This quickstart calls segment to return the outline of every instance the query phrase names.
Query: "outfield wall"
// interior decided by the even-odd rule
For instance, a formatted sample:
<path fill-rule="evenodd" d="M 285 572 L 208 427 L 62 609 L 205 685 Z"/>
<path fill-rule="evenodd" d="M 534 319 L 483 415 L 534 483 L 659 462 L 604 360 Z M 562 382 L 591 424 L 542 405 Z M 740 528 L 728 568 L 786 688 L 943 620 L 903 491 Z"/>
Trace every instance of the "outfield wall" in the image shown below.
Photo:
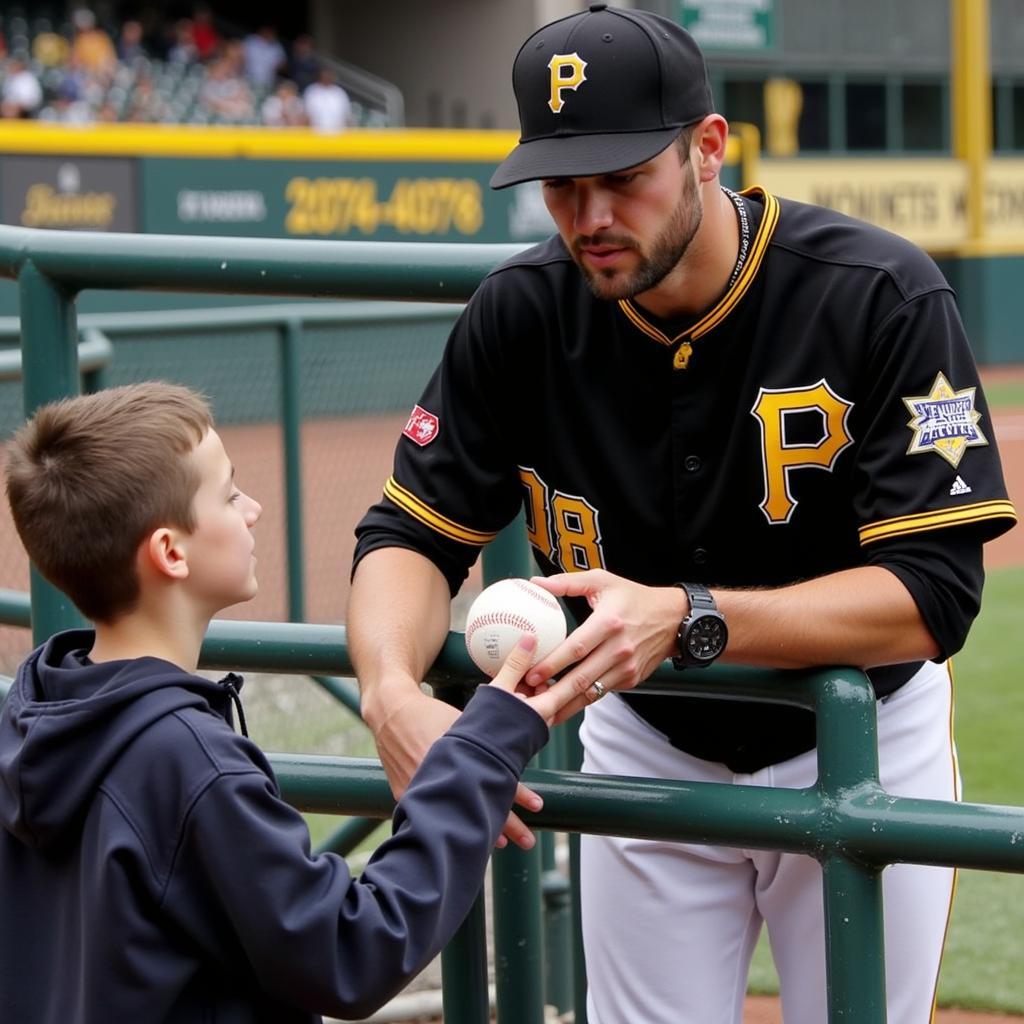
<path fill-rule="evenodd" d="M 358 130 L 328 137 L 303 129 L 232 128 L 217 126 L 88 125 L 70 127 L 30 122 L 1 122 L 0 127 L 0 222 L 28 227 L 202 235 L 343 240 L 531 243 L 553 230 L 536 182 L 495 192 L 487 186 L 492 171 L 515 144 L 516 134 L 508 131 Z M 989 162 L 985 186 L 985 241 L 979 244 L 968 239 L 966 164 L 950 158 L 908 159 L 897 158 L 759 159 L 756 130 L 735 124 L 723 180 L 733 188 L 756 183 L 779 195 L 829 206 L 900 233 L 933 253 L 956 290 L 979 361 L 991 364 L 1024 362 L 1024 290 L 1018 286 L 1024 267 L 1024 159 L 998 158 Z M 258 300 L 188 294 L 92 292 L 79 298 L 80 312 L 254 304 Z M 17 295 L 11 282 L 0 282 L 0 316 L 17 313 Z"/>

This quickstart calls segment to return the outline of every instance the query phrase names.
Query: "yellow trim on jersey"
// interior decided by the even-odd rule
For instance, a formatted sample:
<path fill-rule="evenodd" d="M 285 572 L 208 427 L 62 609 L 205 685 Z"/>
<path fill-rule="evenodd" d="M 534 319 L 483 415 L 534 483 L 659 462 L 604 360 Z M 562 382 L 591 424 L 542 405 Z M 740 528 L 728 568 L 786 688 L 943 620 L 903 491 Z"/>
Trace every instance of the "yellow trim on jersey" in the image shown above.
<path fill-rule="evenodd" d="M 745 265 L 735 283 L 711 310 L 694 325 L 672 338 L 646 320 L 629 299 L 619 300 L 620 309 L 639 330 L 661 344 L 670 347 L 686 338 L 698 339 L 712 330 L 728 316 L 740 301 L 755 279 L 779 218 L 780 209 L 778 199 L 756 186 L 743 190 L 742 194 L 760 194 L 764 202 L 764 212 Z"/>
<path fill-rule="evenodd" d="M 455 522 L 436 512 L 418 498 L 395 481 L 394 477 L 390 477 L 384 484 L 384 495 L 404 511 L 420 522 L 446 537 L 465 544 L 482 547 L 496 538 L 497 532 L 486 532 L 476 531 Z"/>
<path fill-rule="evenodd" d="M 1017 516 L 1013 504 L 1007 500 L 997 500 L 892 518 L 867 525 L 859 529 L 859 538 L 862 545 L 880 540 L 917 532 L 922 532 L 957 525 L 961 525 L 993 519 L 1008 518 L 1016 522 Z"/>

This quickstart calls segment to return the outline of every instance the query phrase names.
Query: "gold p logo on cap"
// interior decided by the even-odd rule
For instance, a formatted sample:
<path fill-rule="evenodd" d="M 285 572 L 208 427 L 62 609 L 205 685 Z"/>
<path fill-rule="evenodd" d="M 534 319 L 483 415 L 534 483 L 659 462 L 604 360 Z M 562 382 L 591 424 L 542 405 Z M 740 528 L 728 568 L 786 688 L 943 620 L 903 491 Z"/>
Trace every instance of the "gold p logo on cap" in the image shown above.
<path fill-rule="evenodd" d="M 564 105 L 561 92 L 566 89 L 576 90 L 581 83 L 586 81 L 585 70 L 587 63 L 579 57 L 578 53 L 574 52 L 570 54 L 555 54 L 551 59 L 548 65 L 551 73 L 549 106 L 553 113 L 559 113 Z"/>

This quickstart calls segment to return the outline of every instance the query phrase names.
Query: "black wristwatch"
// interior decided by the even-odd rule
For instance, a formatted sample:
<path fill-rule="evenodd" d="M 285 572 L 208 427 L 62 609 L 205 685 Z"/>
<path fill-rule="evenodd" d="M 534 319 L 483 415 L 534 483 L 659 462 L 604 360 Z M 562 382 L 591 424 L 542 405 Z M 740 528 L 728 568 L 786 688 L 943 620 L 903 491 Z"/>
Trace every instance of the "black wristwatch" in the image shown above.
<path fill-rule="evenodd" d="M 706 667 L 716 660 L 724 651 L 728 638 L 728 631 L 724 617 L 718 609 L 715 601 L 709 590 L 701 584 L 687 583 L 676 583 L 687 595 L 690 606 L 688 614 L 681 622 L 676 639 L 679 655 L 673 657 L 673 665 L 678 670 L 697 667 Z"/>

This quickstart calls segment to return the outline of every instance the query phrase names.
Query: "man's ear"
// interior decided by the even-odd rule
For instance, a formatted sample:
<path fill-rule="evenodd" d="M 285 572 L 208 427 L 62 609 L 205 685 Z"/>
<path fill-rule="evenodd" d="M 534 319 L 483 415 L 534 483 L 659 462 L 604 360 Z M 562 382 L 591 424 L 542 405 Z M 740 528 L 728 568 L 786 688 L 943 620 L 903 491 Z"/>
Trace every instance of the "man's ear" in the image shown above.
<path fill-rule="evenodd" d="M 725 161 L 726 147 L 728 136 L 728 124 L 720 114 L 710 114 L 695 127 L 691 148 L 694 158 L 698 179 L 702 183 L 712 181 L 718 176 Z"/>
<path fill-rule="evenodd" d="M 140 546 L 140 556 L 145 562 L 147 568 L 159 576 L 171 579 L 186 579 L 189 571 L 182 531 L 167 527 L 160 527 L 152 532 Z"/>

